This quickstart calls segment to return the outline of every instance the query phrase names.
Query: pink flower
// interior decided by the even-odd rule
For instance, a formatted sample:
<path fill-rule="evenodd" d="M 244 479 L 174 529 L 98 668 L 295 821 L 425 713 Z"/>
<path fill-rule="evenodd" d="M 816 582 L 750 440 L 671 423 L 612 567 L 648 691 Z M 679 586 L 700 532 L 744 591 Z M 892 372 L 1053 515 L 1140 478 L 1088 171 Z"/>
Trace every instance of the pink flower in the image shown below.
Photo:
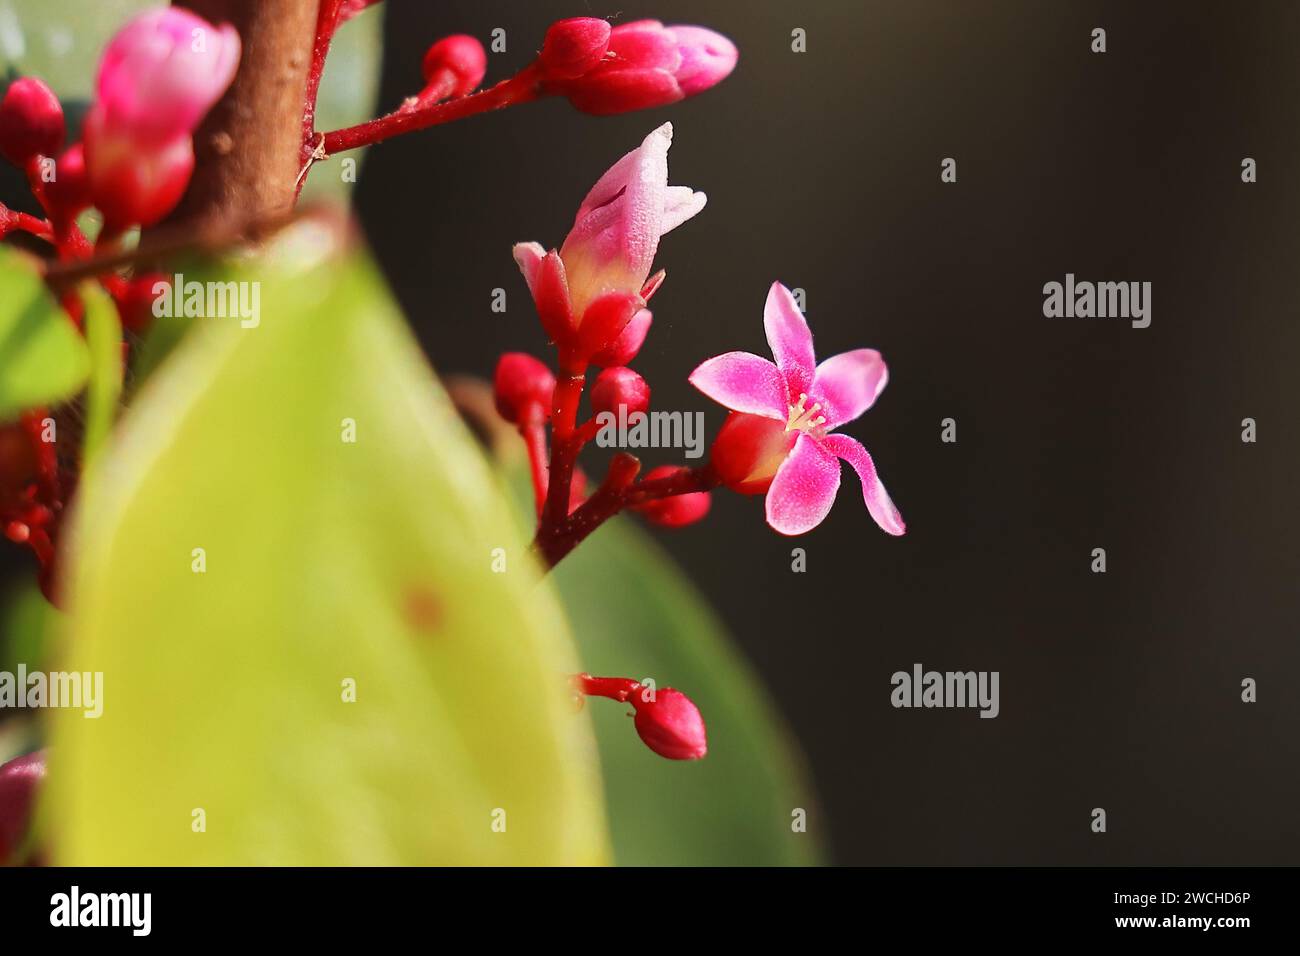
<path fill-rule="evenodd" d="M 869 409 L 886 384 L 888 371 L 879 353 L 868 348 L 845 352 L 816 364 L 811 331 L 787 287 L 774 282 L 767 299 L 764 317 L 765 332 L 776 363 L 746 352 L 731 352 L 706 360 L 688 378 L 704 394 L 734 411 L 715 440 L 711 461 L 726 485 L 743 493 L 766 493 L 766 516 L 769 524 L 781 534 L 798 535 L 817 527 L 831 509 L 840 483 L 840 459 L 850 463 L 859 475 L 868 512 L 881 528 L 892 535 L 904 534 L 904 522 L 879 479 L 870 455 L 856 439 L 832 431 Z"/>
<path fill-rule="evenodd" d="M 732 72 L 738 59 L 738 50 L 728 38 L 706 28 L 687 25 L 665 26 L 657 20 L 643 20 L 622 24 L 606 34 L 585 17 L 558 23 L 547 33 L 551 54 L 544 45 L 541 62 L 549 88 L 569 98 L 574 107 L 591 114 L 614 114 L 673 103 L 712 87 Z"/>
<path fill-rule="evenodd" d="M 164 217 L 176 205 L 187 186 L 194 162 L 191 136 L 200 121 L 232 82 L 240 57 L 240 39 L 231 26 L 214 27 L 184 8 L 170 7 L 141 13 L 118 32 L 105 49 L 98 72 L 96 101 L 84 120 L 85 167 L 95 206 L 104 213 L 106 229 L 119 230 L 133 224 L 150 225 Z"/>
<path fill-rule="evenodd" d="M 665 124 L 648 135 L 641 145 L 614 164 L 596 183 L 581 204 L 571 230 L 558 253 L 533 242 L 516 244 L 513 254 L 530 288 L 544 327 L 570 359 L 581 364 L 608 349 L 605 359 L 622 356 L 630 342 L 617 346 L 618 339 L 662 281 L 662 273 L 649 277 L 660 237 L 698 213 L 706 203 L 705 195 L 683 186 L 669 186 L 667 156 L 672 140 L 672 124 Z"/>

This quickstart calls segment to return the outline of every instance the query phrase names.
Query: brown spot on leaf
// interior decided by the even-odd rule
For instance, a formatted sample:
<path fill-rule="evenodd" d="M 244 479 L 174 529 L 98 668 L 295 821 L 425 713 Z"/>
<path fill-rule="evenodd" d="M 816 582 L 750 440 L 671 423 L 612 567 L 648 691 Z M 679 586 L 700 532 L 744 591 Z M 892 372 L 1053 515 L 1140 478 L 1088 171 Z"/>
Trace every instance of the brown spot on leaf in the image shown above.
<path fill-rule="evenodd" d="M 439 597 L 426 585 L 421 584 L 408 587 L 404 600 L 404 614 L 407 622 L 415 631 L 426 634 L 431 634 L 437 631 L 443 620 L 443 606 Z"/>

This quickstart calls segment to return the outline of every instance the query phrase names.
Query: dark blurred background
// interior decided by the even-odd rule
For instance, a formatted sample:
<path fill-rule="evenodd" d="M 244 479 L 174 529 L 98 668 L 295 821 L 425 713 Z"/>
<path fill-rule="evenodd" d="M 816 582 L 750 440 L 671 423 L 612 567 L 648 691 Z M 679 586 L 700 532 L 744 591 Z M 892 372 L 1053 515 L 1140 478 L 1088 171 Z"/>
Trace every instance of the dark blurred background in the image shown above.
<path fill-rule="evenodd" d="M 661 409 L 707 410 L 711 432 L 724 414 L 685 382 L 699 360 L 734 348 L 766 353 L 761 323 L 764 294 L 774 278 L 804 290 L 820 357 L 866 345 L 886 355 L 892 380 L 876 407 L 845 429 L 866 443 L 910 528 L 905 539 L 888 538 L 869 519 L 850 471 L 830 519 L 805 539 L 785 540 L 764 525 L 761 500 L 720 493 L 705 524 L 661 537 L 725 618 L 804 745 L 821 798 L 820 827 L 837 862 L 860 864 L 1251 864 L 1300 862 L 1296 621 L 1300 619 L 1297 409 L 1300 114 L 1295 3 L 766 2 L 388 2 L 383 109 L 417 87 L 421 54 L 437 35 L 506 29 L 508 51 L 490 55 L 489 83 L 526 64 L 551 20 L 576 14 L 700 23 L 729 35 L 742 50 L 737 72 L 715 90 L 667 109 L 596 119 L 549 100 L 372 148 L 357 188 L 362 221 L 419 335 L 440 372 L 489 375 L 501 350 L 547 353 L 509 245 L 527 239 L 558 246 L 596 176 L 664 120 L 675 124 L 670 180 L 708 193 L 706 211 L 663 241 L 658 261 L 670 278 L 654 300 L 655 326 L 637 363 Z M 1000 670 L 1001 716 L 980 720 L 974 710 L 893 710 L 889 675 L 919 662 L 937 670 Z M 1080 279 L 1152 281 L 1153 322 L 1043 318 L 1041 286 L 1070 272 Z M 808 573 L 791 573 L 791 547 L 807 548 Z M 958 160 L 958 183 L 940 183 L 942 158 Z M 1090 832 L 1092 808 L 1107 809 L 1108 833 Z M 942 418 L 957 420 L 957 444 L 940 443 Z M 1107 29 L 1107 53 L 1090 53 L 1092 28 Z M 1242 444 L 1242 418 L 1257 419 L 1258 443 Z M 1258 681 L 1258 703 L 1240 701 L 1242 678 Z M 1241 182 L 1242 158 L 1258 161 L 1258 183 Z M 1107 573 L 1089 571 L 1094 547 L 1107 549 Z M 505 315 L 489 309 L 495 287 L 509 293 Z M 792 29 L 806 30 L 807 53 L 791 52 Z"/>

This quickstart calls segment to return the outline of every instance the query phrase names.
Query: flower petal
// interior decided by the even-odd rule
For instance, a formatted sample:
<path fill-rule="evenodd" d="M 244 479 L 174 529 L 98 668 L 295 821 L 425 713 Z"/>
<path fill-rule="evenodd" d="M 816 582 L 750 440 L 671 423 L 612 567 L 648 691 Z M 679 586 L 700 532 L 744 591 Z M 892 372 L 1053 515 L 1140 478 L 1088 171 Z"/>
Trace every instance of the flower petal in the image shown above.
<path fill-rule="evenodd" d="M 514 258 L 528 286 L 530 293 L 535 295 L 537 280 L 542 264 L 546 256 L 546 250 L 537 242 L 516 243 L 512 250 Z"/>
<path fill-rule="evenodd" d="M 824 427 L 829 430 L 857 418 L 871 406 L 885 386 L 888 377 L 887 368 L 879 352 L 871 349 L 860 349 L 832 356 L 816 367 L 809 396 L 822 406 L 819 413 L 827 418 Z"/>
<path fill-rule="evenodd" d="M 812 334 L 790 291 L 779 282 L 774 282 L 769 292 L 764 311 L 764 323 L 767 339 L 777 365 L 785 375 L 791 392 L 790 401 L 797 399 L 799 393 L 809 391 L 816 364 Z"/>
<path fill-rule="evenodd" d="M 766 497 L 766 515 L 769 525 L 781 534 L 799 535 L 815 528 L 831 510 L 840 482 L 840 465 L 838 459 L 819 444 L 818 440 L 805 433 L 799 436 L 791 453 L 778 470 Z"/>
<path fill-rule="evenodd" d="M 661 235 L 665 234 L 693 217 L 703 209 L 707 201 L 706 195 L 683 186 L 669 186 L 666 192 L 663 220 L 661 226 Z"/>
<path fill-rule="evenodd" d="M 848 435 L 834 434 L 825 437 L 823 441 L 826 449 L 849 463 L 857 472 L 862 484 L 865 504 L 872 517 L 883 530 L 892 535 L 903 535 L 906 529 L 902 518 L 877 475 L 872 458 L 863 445 Z"/>
<path fill-rule="evenodd" d="M 754 414 L 784 422 L 788 416 L 784 381 L 780 371 L 774 364 L 759 356 L 739 351 L 734 351 L 706 360 L 689 375 L 689 382 L 707 396 L 732 410 Z"/>

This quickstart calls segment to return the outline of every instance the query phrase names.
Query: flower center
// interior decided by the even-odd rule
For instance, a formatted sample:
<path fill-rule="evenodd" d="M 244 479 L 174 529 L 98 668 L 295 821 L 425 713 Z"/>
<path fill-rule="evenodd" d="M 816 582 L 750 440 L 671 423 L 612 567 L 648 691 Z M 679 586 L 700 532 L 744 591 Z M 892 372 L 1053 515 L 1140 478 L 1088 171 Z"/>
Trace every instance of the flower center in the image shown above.
<path fill-rule="evenodd" d="M 809 408 L 805 408 L 808 396 L 804 393 L 800 393 L 798 402 L 788 407 L 788 416 L 785 428 L 786 432 L 798 430 L 807 433 L 812 433 L 825 423 L 825 417 L 816 414 L 821 407 L 820 403 L 815 403 Z"/>

